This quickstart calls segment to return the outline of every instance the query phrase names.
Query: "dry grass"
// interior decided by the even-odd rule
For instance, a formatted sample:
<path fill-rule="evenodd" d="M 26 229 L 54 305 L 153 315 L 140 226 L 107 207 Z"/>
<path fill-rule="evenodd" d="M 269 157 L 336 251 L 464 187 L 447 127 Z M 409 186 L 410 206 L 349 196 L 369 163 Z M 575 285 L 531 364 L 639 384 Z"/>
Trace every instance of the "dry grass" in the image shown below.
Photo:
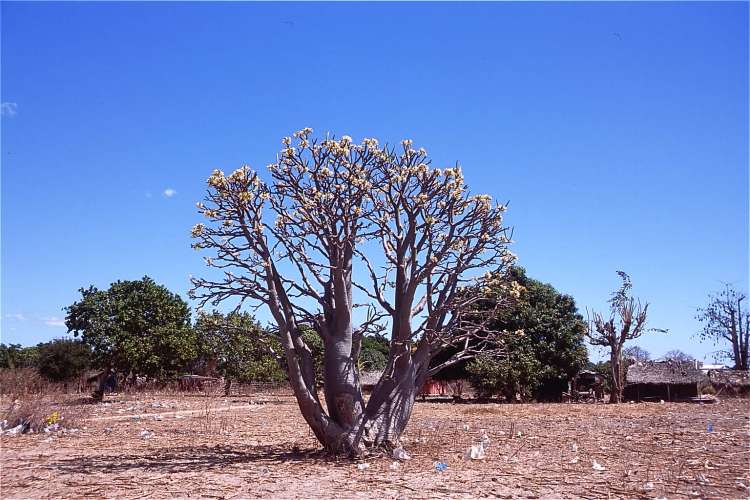
<path fill-rule="evenodd" d="M 21 426 L 21 433 L 37 433 L 57 423 L 55 428 L 66 429 L 74 429 L 82 420 L 83 408 L 75 401 L 49 395 L 27 395 L 21 399 L 14 398 L 3 401 L 3 409 L 0 413 L 0 417 L 6 430 Z"/>

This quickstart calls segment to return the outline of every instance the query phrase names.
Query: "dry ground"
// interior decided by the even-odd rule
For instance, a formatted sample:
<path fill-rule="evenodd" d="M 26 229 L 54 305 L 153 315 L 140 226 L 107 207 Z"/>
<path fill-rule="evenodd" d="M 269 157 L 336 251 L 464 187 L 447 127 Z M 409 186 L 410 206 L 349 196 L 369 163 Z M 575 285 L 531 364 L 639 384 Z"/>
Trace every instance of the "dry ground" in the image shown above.
<path fill-rule="evenodd" d="M 444 497 L 573 498 L 747 498 L 750 494 L 748 424 L 749 400 L 727 400 L 711 405 L 646 403 L 615 405 L 528 404 L 524 405 L 417 403 L 404 446 L 413 458 L 392 469 L 393 458 L 375 455 L 358 462 L 370 464 L 361 471 L 354 462 L 325 456 L 305 426 L 291 397 L 282 395 L 224 398 L 196 395 L 141 395 L 137 396 L 108 396 L 106 404 L 92 405 L 82 401 L 62 411 L 79 430 L 2 438 L 1 498 L 288 498 L 440 498 Z M 480 429 L 485 429 L 491 440 L 485 460 L 467 460 L 463 454 L 480 437 Z M 437 460 L 448 464 L 444 473 L 435 469 Z M 594 460 L 606 469 L 601 471 L 591 469 Z"/>

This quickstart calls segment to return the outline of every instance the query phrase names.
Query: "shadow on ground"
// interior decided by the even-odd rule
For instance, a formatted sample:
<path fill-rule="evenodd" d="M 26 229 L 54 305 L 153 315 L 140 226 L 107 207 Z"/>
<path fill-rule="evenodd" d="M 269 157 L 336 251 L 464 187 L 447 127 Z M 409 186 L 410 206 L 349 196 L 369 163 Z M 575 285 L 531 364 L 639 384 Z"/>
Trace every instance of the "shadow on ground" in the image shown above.
<path fill-rule="evenodd" d="M 83 474 L 102 473 L 116 473 L 141 470 L 152 472 L 174 473 L 185 472 L 218 471 L 232 465 L 241 464 L 253 464 L 258 466 L 284 464 L 293 465 L 297 463 L 307 466 L 320 464 L 328 467 L 351 466 L 351 461 L 333 456 L 320 449 L 299 450 L 289 446 L 228 447 L 227 446 L 209 446 L 183 447 L 167 449 L 163 451 L 151 450 L 144 450 L 140 453 L 74 457 L 59 459 L 45 467 L 65 473 L 79 473 Z"/>

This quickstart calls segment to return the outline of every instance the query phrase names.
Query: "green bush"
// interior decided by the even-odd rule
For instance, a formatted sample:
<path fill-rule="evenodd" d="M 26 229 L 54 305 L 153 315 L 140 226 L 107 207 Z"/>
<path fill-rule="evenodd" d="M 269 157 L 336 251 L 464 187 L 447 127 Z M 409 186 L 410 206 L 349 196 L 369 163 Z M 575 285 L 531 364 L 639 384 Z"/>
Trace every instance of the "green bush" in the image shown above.
<path fill-rule="evenodd" d="M 58 339 L 47 343 L 39 345 L 39 354 L 37 362 L 37 367 L 40 374 L 49 380 L 55 382 L 64 382 L 77 378 L 88 369 L 91 364 L 91 349 L 86 345 L 79 341 L 68 339 Z"/>

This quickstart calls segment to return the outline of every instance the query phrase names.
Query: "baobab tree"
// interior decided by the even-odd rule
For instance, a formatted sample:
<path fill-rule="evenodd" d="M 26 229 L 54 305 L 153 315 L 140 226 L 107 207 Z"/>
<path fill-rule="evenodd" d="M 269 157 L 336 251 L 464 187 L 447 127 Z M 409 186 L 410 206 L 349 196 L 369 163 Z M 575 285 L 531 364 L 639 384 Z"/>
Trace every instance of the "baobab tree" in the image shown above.
<path fill-rule="evenodd" d="M 504 269 L 515 257 L 507 250 L 510 235 L 503 223 L 504 204 L 493 204 L 488 195 L 470 195 L 460 168 L 432 169 L 425 149 L 413 149 L 411 140 L 402 141 L 400 147 L 381 147 L 376 139 L 366 138 L 356 145 L 350 137 L 313 139 L 309 127 L 283 139 L 283 148 L 269 168 L 271 180 L 266 182 L 246 165 L 227 175 L 216 169 L 209 178 L 206 199 L 197 206 L 209 222 L 193 226 L 194 248 L 214 251 L 206 264 L 223 272 L 219 279 L 193 278 L 192 296 L 202 305 L 236 299 L 236 307 L 267 308 L 274 325 L 265 331 L 275 336 L 284 351 L 275 353 L 286 370 L 303 417 L 326 450 L 357 455 L 370 447 L 396 447 L 411 414 L 414 398 L 426 378 L 445 366 L 467 359 L 498 343 L 479 340 L 493 336 L 470 311 L 489 291 L 472 275 L 489 267 Z M 390 329 L 389 361 L 381 378 L 366 403 L 361 392 L 357 362 L 363 336 L 370 332 Z M 323 378 L 325 406 L 319 399 L 311 351 L 302 333 L 312 328 L 324 343 Z M 430 360 L 444 348 L 463 347 L 441 365 L 430 367 Z"/>
<path fill-rule="evenodd" d="M 623 354 L 623 348 L 626 342 L 640 337 L 644 333 L 648 331 L 655 331 L 666 332 L 666 330 L 658 329 L 646 329 L 646 322 L 649 303 L 641 304 L 640 300 L 629 295 L 632 285 L 630 278 L 624 271 L 616 271 L 622 281 L 620 288 L 614 293 L 609 301 L 610 307 L 609 318 L 605 319 L 600 313 L 594 312 L 587 333 L 589 340 L 592 345 L 609 348 L 612 385 L 610 396 L 610 403 L 620 403 L 623 397 L 625 373 Z"/>
<path fill-rule="evenodd" d="M 712 339 L 717 343 L 728 342 L 731 346 L 731 351 L 726 352 L 727 357 L 733 360 L 735 369 L 740 370 L 748 370 L 750 366 L 750 313 L 746 307 L 743 312 L 742 302 L 747 298 L 745 294 L 736 290 L 729 284 L 725 284 L 724 290 L 716 294 L 711 294 L 708 306 L 698 309 L 697 319 L 703 324 L 703 330 L 699 333 L 700 339 Z"/>

